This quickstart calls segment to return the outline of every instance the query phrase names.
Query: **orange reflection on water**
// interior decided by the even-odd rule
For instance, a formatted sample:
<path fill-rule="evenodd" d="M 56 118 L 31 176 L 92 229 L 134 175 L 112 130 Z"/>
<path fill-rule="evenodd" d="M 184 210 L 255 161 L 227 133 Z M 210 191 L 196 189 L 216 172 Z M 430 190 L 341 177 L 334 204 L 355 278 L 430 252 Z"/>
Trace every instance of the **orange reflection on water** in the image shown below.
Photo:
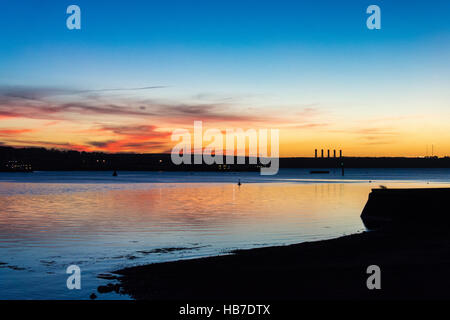
<path fill-rule="evenodd" d="M 150 239 L 165 234 L 189 233 L 189 237 L 212 237 L 216 234 L 263 239 L 272 237 L 296 241 L 302 238 L 321 237 L 359 230 L 363 227 L 359 217 L 370 191 L 375 185 L 368 183 L 339 183 L 259 183 L 238 185 L 221 183 L 176 183 L 128 184 L 110 186 L 86 185 L 85 191 L 72 192 L 67 184 L 50 184 L 40 183 L 20 184 L 20 188 L 28 188 L 28 192 L 24 194 L 1 195 L 2 213 L 0 217 L 0 231 L 2 239 L 18 238 L 33 239 L 38 242 L 42 239 L 59 241 L 65 238 L 74 238 L 111 236 L 123 234 L 146 234 Z M 19 188 L 12 183 L 0 183 L 0 188 Z M 408 183 L 408 187 L 424 185 Z M 406 185 L 395 183 L 393 185 L 401 187 Z"/>

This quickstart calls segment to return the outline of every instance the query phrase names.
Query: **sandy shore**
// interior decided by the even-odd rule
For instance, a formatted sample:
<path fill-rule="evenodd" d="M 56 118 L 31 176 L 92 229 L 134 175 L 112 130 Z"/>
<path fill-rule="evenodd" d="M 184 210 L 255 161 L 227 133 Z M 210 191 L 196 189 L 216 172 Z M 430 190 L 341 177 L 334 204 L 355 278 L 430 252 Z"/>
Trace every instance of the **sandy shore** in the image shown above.
<path fill-rule="evenodd" d="M 434 228 L 426 230 L 422 227 L 405 230 L 366 232 L 330 240 L 304 243 L 287 246 L 262 248 L 239 251 L 232 255 L 156 264 L 124 269 L 114 272 L 120 276 L 120 291 L 136 299 L 167 300 L 219 300 L 226 299 L 231 300 L 245 299 L 256 300 L 273 299 L 277 300 L 324 299 L 450 299 L 450 237 L 447 227 Z M 374 264 L 381 268 L 381 290 L 368 290 L 366 284 L 368 276 L 366 272 L 367 267 Z"/>

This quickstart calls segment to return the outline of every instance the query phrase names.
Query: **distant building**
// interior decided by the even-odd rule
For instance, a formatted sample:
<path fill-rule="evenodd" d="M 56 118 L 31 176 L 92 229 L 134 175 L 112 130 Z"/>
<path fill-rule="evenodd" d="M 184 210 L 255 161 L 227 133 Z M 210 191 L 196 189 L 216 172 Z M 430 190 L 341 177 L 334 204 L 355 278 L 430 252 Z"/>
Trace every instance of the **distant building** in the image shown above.
<path fill-rule="evenodd" d="M 10 171 L 25 172 L 30 172 L 32 171 L 32 167 L 31 164 L 27 163 L 25 163 L 15 160 L 10 160 L 6 162 L 5 166 L 6 170 Z"/>

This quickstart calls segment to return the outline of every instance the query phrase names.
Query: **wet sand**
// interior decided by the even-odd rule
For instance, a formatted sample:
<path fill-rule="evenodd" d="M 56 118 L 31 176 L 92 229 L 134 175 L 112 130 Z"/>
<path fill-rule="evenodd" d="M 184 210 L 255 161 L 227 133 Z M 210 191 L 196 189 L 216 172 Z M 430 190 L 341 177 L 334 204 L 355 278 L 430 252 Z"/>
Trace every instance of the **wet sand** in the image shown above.
<path fill-rule="evenodd" d="M 155 264 L 124 269 L 114 272 L 119 275 L 120 283 L 115 289 L 136 299 L 163 300 L 261 300 L 268 299 L 272 300 L 389 299 L 450 299 L 450 237 L 446 226 L 428 228 L 422 227 L 367 232 L 342 237 L 335 239 L 284 246 L 261 248 L 238 251 L 231 255 Z M 369 276 L 366 272 L 368 265 L 378 265 L 381 269 L 381 290 L 368 290 L 365 282 Z"/>

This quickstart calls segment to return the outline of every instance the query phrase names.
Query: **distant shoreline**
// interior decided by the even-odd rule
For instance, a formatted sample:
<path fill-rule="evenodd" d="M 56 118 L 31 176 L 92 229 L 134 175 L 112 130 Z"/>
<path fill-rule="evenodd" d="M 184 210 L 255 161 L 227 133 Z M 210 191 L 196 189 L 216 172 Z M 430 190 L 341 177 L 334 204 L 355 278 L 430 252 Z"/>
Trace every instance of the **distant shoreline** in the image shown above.
<path fill-rule="evenodd" d="M 231 172 L 259 171 L 260 163 L 254 164 L 249 164 L 249 157 L 244 158 L 246 164 L 229 164 L 224 165 L 216 164 L 211 165 L 201 164 L 191 164 L 173 165 L 170 154 L 148 154 L 85 152 L 39 148 L 19 148 L 0 146 L 0 171 L 14 171 L 15 169 L 25 171 L 135 171 L 198 171 Z M 345 168 L 450 168 L 450 157 L 439 158 L 434 157 L 339 157 L 329 156 L 331 157 L 281 157 L 279 165 L 280 169 L 297 168 L 309 168 L 313 169 L 328 168 L 334 168 L 338 169 Z M 233 162 L 237 163 L 237 156 Z"/>
<path fill-rule="evenodd" d="M 242 188 L 250 184 L 262 184 L 271 183 L 291 184 L 366 183 L 370 187 L 376 187 L 380 184 L 401 183 L 414 183 L 419 184 L 423 187 L 433 187 L 444 184 L 448 185 L 450 181 L 450 168 L 351 168 L 346 170 L 346 175 L 342 176 L 340 170 L 330 168 L 328 174 L 310 174 L 311 169 L 295 168 L 281 168 L 276 176 L 263 176 L 256 172 L 175 171 L 117 171 L 118 175 L 113 177 L 113 171 L 88 171 L 84 170 L 70 171 L 36 171 L 32 173 L 16 172 L 0 172 L 0 183 L 71 183 L 80 185 L 85 184 L 105 184 L 114 185 L 137 184 L 166 184 L 187 183 L 210 184 L 225 184 Z M 242 186 L 237 186 L 240 180 Z"/>

